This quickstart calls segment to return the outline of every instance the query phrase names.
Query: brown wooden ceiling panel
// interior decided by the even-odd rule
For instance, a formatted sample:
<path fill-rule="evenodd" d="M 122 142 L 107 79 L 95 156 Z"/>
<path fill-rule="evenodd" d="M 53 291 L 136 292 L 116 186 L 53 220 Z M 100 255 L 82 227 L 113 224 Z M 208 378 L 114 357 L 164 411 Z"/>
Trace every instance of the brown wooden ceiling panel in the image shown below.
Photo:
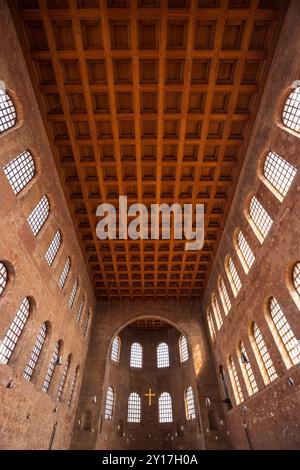
<path fill-rule="evenodd" d="M 12 10 L 66 196 L 94 287 L 98 299 L 157 299 L 200 298 L 204 290 L 232 199 L 274 50 L 288 2 L 277 0 L 15 0 Z M 130 203 L 143 202 L 148 206 L 156 202 L 205 203 L 205 245 L 200 252 L 185 252 L 183 240 L 99 241 L 96 236 L 96 207 L 104 201 L 117 204 L 119 195 L 127 194 Z"/>

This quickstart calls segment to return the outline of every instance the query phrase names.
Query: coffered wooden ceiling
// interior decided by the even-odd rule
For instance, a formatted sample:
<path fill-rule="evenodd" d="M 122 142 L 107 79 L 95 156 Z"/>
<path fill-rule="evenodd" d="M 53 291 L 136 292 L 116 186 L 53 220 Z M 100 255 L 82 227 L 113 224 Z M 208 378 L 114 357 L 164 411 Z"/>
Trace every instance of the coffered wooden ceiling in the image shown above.
<path fill-rule="evenodd" d="M 231 202 L 269 68 L 288 2 L 275 0 L 21 0 L 14 3 L 12 10 L 64 189 L 93 284 L 98 299 L 169 299 L 184 298 L 201 299 Z M 95 215 L 97 206 L 104 201 L 117 205 L 119 195 L 128 195 L 128 203 L 142 202 L 148 206 L 152 203 L 205 203 L 205 246 L 200 252 L 185 252 L 183 240 L 99 241 L 94 230 L 98 220 Z"/>

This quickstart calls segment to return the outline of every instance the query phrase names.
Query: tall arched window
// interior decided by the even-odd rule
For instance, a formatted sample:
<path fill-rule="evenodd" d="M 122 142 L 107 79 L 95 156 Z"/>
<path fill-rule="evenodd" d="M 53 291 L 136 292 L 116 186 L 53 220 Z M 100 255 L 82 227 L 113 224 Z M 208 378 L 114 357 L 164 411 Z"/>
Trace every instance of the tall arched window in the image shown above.
<path fill-rule="evenodd" d="M 49 247 L 46 253 L 45 254 L 45 258 L 49 266 L 51 266 L 52 265 L 55 258 L 61 245 L 61 234 L 59 230 L 58 230 L 55 235 L 49 246 Z"/>
<path fill-rule="evenodd" d="M 72 380 L 68 402 L 68 407 L 70 408 L 72 404 L 73 398 L 75 395 L 78 382 L 79 370 L 79 366 L 77 366 L 73 376 Z"/>
<path fill-rule="evenodd" d="M 246 274 L 248 273 L 253 264 L 255 260 L 255 257 L 246 239 L 241 231 L 242 230 L 239 230 L 237 236 L 237 250 L 236 250 L 244 270 Z"/>
<path fill-rule="evenodd" d="M 211 310 L 208 307 L 207 312 L 207 319 L 210 335 L 213 342 L 216 336 L 216 332 L 213 319 L 212 316 Z"/>
<path fill-rule="evenodd" d="M 273 334 L 275 341 L 280 338 L 282 344 L 289 357 L 291 364 L 289 365 L 294 365 L 299 364 L 300 360 L 300 347 L 296 338 L 289 324 L 285 315 L 277 301 L 273 296 L 269 301 L 269 312 L 274 326 L 277 333 L 277 339 Z M 271 328 L 272 334 L 273 332 Z"/>
<path fill-rule="evenodd" d="M 232 291 L 235 297 L 237 296 L 239 291 L 241 288 L 242 284 L 239 276 L 233 261 L 231 257 L 227 255 L 225 262 L 225 268 L 230 285 L 231 285 Z"/>
<path fill-rule="evenodd" d="M 268 350 L 261 332 L 259 328 L 255 322 L 253 322 L 252 327 L 252 333 L 255 347 L 254 350 L 263 379 L 266 384 L 276 379 L 278 375 L 274 366 Z"/>
<path fill-rule="evenodd" d="M 111 348 L 111 360 L 114 362 L 119 363 L 120 355 L 120 346 L 121 342 L 119 337 L 118 335 L 114 337 Z"/>
<path fill-rule="evenodd" d="M 0 296 L 1 296 L 7 284 L 8 278 L 8 274 L 7 269 L 4 263 L 2 262 L 0 262 Z"/>
<path fill-rule="evenodd" d="M 105 404 L 105 408 L 104 419 L 107 420 L 112 420 L 115 402 L 115 394 L 114 390 L 112 386 L 109 386 L 107 391 Z"/>
<path fill-rule="evenodd" d="M 143 351 L 142 347 L 140 343 L 134 342 L 136 343 L 132 343 L 131 347 L 130 358 L 130 367 L 138 368 L 142 368 L 142 364 L 143 360 L 142 355 L 143 355 Z"/>
<path fill-rule="evenodd" d="M 230 298 L 227 291 L 223 278 L 220 276 L 218 280 L 218 287 L 219 293 L 223 307 L 226 316 L 227 316 L 231 308 L 231 303 Z"/>
<path fill-rule="evenodd" d="M 28 298 L 24 298 L 2 342 L 0 345 L 0 363 L 4 364 L 8 363 L 14 350 L 23 331 L 29 316 L 30 307 L 30 303 Z"/>
<path fill-rule="evenodd" d="M 128 402 L 128 408 L 127 421 L 133 423 L 140 423 L 141 419 L 141 401 L 140 397 L 138 393 L 133 392 L 129 395 Z"/>
<path fill-rule="evenodd" d="M 173 422 L 172 403 L 171 395 L 169 393 L 165 392 L 160 395 L 158 405 L 159 403 L 159 421 L 160 423 Z"/>
<path fill-rule="evenodd" d="M 17 118 L 16 110 L 13 102 L 10 97 L 6 92 L 4 88 L 4 84 L 2 81 L 0 84 L 0 134 L 11 128 L 15 126 Z"/>
<path fill-rule="evenodd" d="M 47 330 L 46 324 L 44 323 L 41 327 L 40 329 L 37 337 L 32 351 L 29 358 L 23 374 L 24 378 L 28 381 L 30 381 L 34 372 L 37 363 L 39 358 L 46 338 Z"/>
<path fill-rule="evenodd" d="M 61 379 L 59 385 L 57 393 L 57 401 L 60 401 L 62 397 L 64 389 L 68 374 L 71 362 L 71 355 L 69 354 L 65 362 Z"/>
<path fill-rule="evenodd" d="M 181 335 L 179 341 L 179 348 L 180 358 L 180 362 L 184 362 L 188 360 L 189 356 L 187 341 L 186 337 L 183 335 Z"/>
<path fill-rule="evenodd" d="M 90 320 L 90 312 L 88 311 L 86 315 L 85 320 L 83 326 L 83 334 L 86 338 L 87 334 Z"/>
<path fill-rule="evenodd" d="M 35 165 L 34 160 L 30 152 L 26 150 L 5 166 L 3 170 L 13 190 L 16 195 L 31 181 L 35 174 Z"/>
<path fill-rule="evenodd" d="M 59 355 L 59 342 L 57 342 L 54 347 L 54 348 L 47 372 L 42 389 L 43 392 L 47 393 L 49 389 L 52 380 L 55 367 L 58 363 Z"/>
<path fill-rule="evenodd" d="M 69 256 L 66 261 L 62 271 L 60 275 L 59 282 L 59 286 L 61 290 L 64 288 L 68 275 L 70 271 L 71 265 L 71 261 Z"/>
<path fill-rule="evenodd" d="M 78 288 L 78 278 L 76 278 L 76 280 L 74 282 L 71 293 L 69 298 L 68 305 L 68 306 L 70 310 L 73 306 L 76 295 Z"/>
<path fill-rule="evenodd" d="M 81 318 L 82 314 L 85 301 L 85 297 L 83 296 L 82 300 L 78 309 L 78 310 L 76 318 L 76 322 L 79 323 L 80 323 Z"/>
<path fill-rule="evenodd" d="M 298 133 L 300 132 L 300 86 L 297 86 L 289 95 L 286 101 L 283 109 L 282 116 L 283 124 L 288 128 Z"/>
<path fill-rule="evenodd" d="M 297 171 L 292 165 L 280 156 L 274 152 L 270 151 L 267 155 L 264 163 L 263 174 L 265 178 L 269 184 L 268 187 L 281 202 L 286 195 L 292 183 Z M 273 191 L 274 188 L 277 191 Z"/>
<path fill-rule="evenodd" d="M 253 196 L 250 201 L 249 208 L 249 215 L 251 224 L 254 231 L 260 243 L 264 243 L 263 242 L 272 226 L 273 222 L 272 218 L 271 218 L 267 212 L 255 196 Z"/>
<path fill-rule="evenodd" d="M 217 300 L 216 296 L 213 292 L 212 297 L 212 307 L 214 314 L 215 320 L 216 322 L 217 328 L 219 331 L 223 323 L 223 319 L 221 313 L 218 301 Z"/>
<path fill-rule="evenodd" d="M 245 381 L 247 389 L 249 396 L 250 396 L 258 391 L 258 388 L 256 380 L 253 372 L 252 367 L 248 358 L 244 344 L 241 340 L 239 344 L 240 364 Z"/>
<path fill-rule="evenodd" d="M 228 358 L 228 366 L 229 374 L 235 399 L 237 405 L 239 405 L 244 399 L 239 379 L 234 361 L 232 356 L 230 355 Z"/>
<path fill-rule="evenodd" d="M 50 207 L 48 198 L 44 195 L 27 219 L 33 233 L 36 237 L 39 232 L 47 219 L 49 215 Z"/>
<path fill-rule="evenodd" d="M 157 367 L 160 368 L 169 367 L 169 348 L 168 346 L 164 341 L 157 346 Z"/>
<path fill-rule="evenodd" d="M 196 417 L 195 404 L 193 391 L 191 386 L 190 386 L 186 388 L 184 394 L 185 410 L 186 416 L 186 420 L 194 420 Z"/>

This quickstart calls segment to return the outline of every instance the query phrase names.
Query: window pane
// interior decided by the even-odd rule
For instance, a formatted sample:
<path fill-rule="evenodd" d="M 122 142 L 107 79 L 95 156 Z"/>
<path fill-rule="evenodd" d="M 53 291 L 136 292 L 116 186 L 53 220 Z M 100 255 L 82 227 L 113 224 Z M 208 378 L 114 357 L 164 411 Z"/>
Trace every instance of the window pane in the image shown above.
<path fill-rule="evenodd" d="M 267 235 L 273 223 L 273 221 L 267 212 L 259 202 L 256 197 L 252 197 L 249 209 L 249 213 L 250 217 L 258 230 L 261 236 L 261 241 L 263 241 Z"/>
<path fill-rule="evenodd" d="M 224 281 L 220 276 L 219 281 L 219 292 L 222 303 L 224 310 L 226 316 L 231 308 L 231 302 L 225 285 Z"/>
<path fill-rule="evenodd" d="M 89 311 L 86 315 L 85 321 L 83 327 L 83 335 L 86 336 L 87 334 L 89 323 L 90 318 L 90 314 Z"/>
<path fill-rule="evenodd" d="M 45 195 L 37 205 L 32 212 L 28 218 L 28 222 L 31 228 L 33 233 L 35 236 L 38 234 L 48 217 L 50 208 L 48 199 Z"/>
<path fill-rule="evenodd" d="M 83 298 L 80 304 L 76 318 L 77 323 L 79 323 L 81 319 L 82 314 L 85 300 L 85 298 Z"/>
<path fill-rule="evenodd" d="M 287 352 L 294 366 L 300 362 L 300 347 L 294 334 L 280 306 L 275 298 L 272 298 L 270 302 L 270 311 L 271 317 L 278 333 Z"/>
<path fill-rule="evenodd" d="M 158 368 L 169 367 L 169 349 L 167 344 L 165 343 L 160 343 L 157 347 L 157 366 Z"/>
<path fill-rule="evenodd" d="M 26 150 L 4 167 L 3 169 L 13 190 L 16 195 L 29 183 L 34 176 L 35 172 L 35 164 L 32 156 L 28 150 Z"/>
<path fill-rule="evenodd" d="M 254 254 L 253 253 L 249 245 L 242 232 L 240 231 L 239 230 L 237 240 L 238 246 L 244 262 L 249 270 L 253 264 L 255 260 Z M 248 272 L 247 270 L 244 271 Z"/>
<path fill-rule="evenodd" d="M 191 386 L 190 386 L 186 389 L 185 394 L 185 399 L 186 419 L 188 420 L 192 420 L 196 418 L 195 404 L 194 400 L 194 396 L 193 391 Z"/>
<path fill-rule="evenodd" d="M 73 398 L 76 392 L 77 385 L 78 379 L 79 367 L 77 367 L 73 376 L 71 385 L 70 389 L 70 393 L 68 401 L 68 407 L 70 408 L 72 404 Z"/>
<path fill-rule="evenodd" d="M 61 234 L 59 230 L 58 230 L 55 235 L 45 255 L 45 258 L 49 266 L 51 266 L 52 265 L 58 251 L 60 247 L 61 243 Z"/>
<path fill-rule="evenodd" d="M 238 293 L 241 287 L 242 286 L 241 281 L 235 266 L 233 262 L 232 258 L 229 258 L 228 265 L 229 271 L 231 275 L 232 280 L 234 285 L 236 294 Z"/>
<path fill-rule="evenodd" d="M 244 369 L 248 378 L 251 391 L 250 396 L 258 391 L 258 388 L 254 375 L 250 362 L 247 356 L 245 347 L 243 342 L 241 342 L 241 344 L 240 351 L 242 356 L 241 360 L 242 366 Z"/>
<path fill-rule="evenodd" d="M 173 422 L 172 407 L 172 402 L 171 397 L 169 393 L 164 392 L 160 395 L 159 400 L 159 422 L 162 423 L 169 422 Z"/>
<path fill-rule="evenodd" d="M 132 422 L 139 423 L 141 419 L 141 400 L 138 394 L 134 392 L 129 395 L 128 404 L 128 411 L 127 420 L 128 422 Z"/>
<path fill-rule="evenodd" d="M 105 410 L 104 417 L 105 420 L 112 420 L 114 405 L 115 396 L 114 391 L 112 387 L 109 387 L 107 391 L 105 406 Z"/>
<path fill-rule="evenodd" d="M 283 122 L 285 126 L 295 131 L 296 132 L 300 132 L 300 87 L 296 87 L 289 95 L 284 106 L 283 111 Z"/>
<path fill-rule="evenodd" d="M 0 363 L 7 364 L 15 348 L 23 330 L 29 316 L 29 311 L 30 305 L 29 301 L 26 297 L 22 302 L 18 311 L 5 336 L 4 339 L 0 345 Z"/>
<path fill-rule="evenodd" d="M 294 267 L 293 270 L 293 283 L 296 290 L 299 295 L 300 295 L 300 263 L 298 262 L 297 262 Z"/>
<path fill-rule="evenodd" d="M 130 366 L 136 368 L 142 368 L 142 346 L 138 343 L 133 343 L 131 346 L 130 362 Z"/>
<path fill-rule="evenodd" d="M 41 352 L 44 342 L 46 338 L 46 326 L 47 325 L 43 324 L 39 332 L 33 349 L 30 356 L 27 364 L 24 371 L 24 378 L 28 381 L 30 381 L 32 377 L 35 368 Z"/>
<path fill-rule="evenodd" d="M 112 343 L 111 352 L 111 360 L 117 363 L 119 362 L 120 348 L 120 340 L 119 336 L 116 336 L 113 341 Z"/>
<path fill-rule="evenodd" d="M 60 401 L 63 393 L 66 380 L 67 377 L 70 364 L 70 356 L 68 356 L 66 361 L 64 367 L 61 379 L 59 385 L 57 393 L 57 401 Z"/>
<path fill-rule="evenodd" d="M 290 164 L 280 156 L 274 152 L 269 152 L 265 160 L 264 167 L 264 176 L 271 184 L 282 196 L 286 195 L 289 189 L 296 174 L 297 170 Z"/>
<path fill-rule="evenodd" d="M 71 264 L 70 258 L 68 258 L 64 266 L 59 279 L 59 285 L 60 289 L 63 289 L 65 284 L 70 270 Z"/>
<path fill-rule="evenodd" d="M 74 303 L 74 302 L 76 295 L 78 287 L 78 279 L 76 279 L 73 285 L 73 286 L 68 303 L 69 310 L 70 309 L 71 309 Z"/>
<path fill-rule="evenodd" d="M 183 334 L 180 338 L 179 343 L 180 358 L 180 362 L 184 362 L 188 360 L 189 356 L 187 341 L 186 337 Z"/>
<path fill-rule="evenodd" d="M 1 296 L 7 284 L 8 276 L 7 270 L 5 265 L 1 262 L 0 263 L 0 296 Z"/>
<path fill-rule="evenodd" d="M 230 375 L 232 379 L 232 386 L 234 393 L 235 399 L 237 404 L 240 404 L 244 399 L 239 379 L 234 361 L 231 355 L 229 358 L 229 369 L 231 373 Z"/>
<path fill-rule="evenodd" d="M 0 133 L 1 133 L 7 130 L 12 127 L 16 124 L 16 119 L 17 117 L 15 107 L 11 99 L 7 93 L 4 90 L 0 89 Z"/>
<path fill-rule="evenodd" d="M 53 352 L 48 368 L 46 376 L 42 389 L 43 392 L 47 393 L 49 389 L 53 375 L 55 366 L 57 363 L 59 355 L 59 344 L 57 343 L 54 348 Z"/>
<path fill-rule="evenodd" d="M 264 365 L 270 381 L 272 381 L 278 377 L 277 373 L 275 369 L 267 348 L 263 337 L 260 330 L 256 324 L 254 324 L 253 329 L 253 333 L 256 344 L 257 345 L 260 356 Z"/>
<path fill-rule="evenodd" d="M 223 320 L 220 309 L 219 304 L 215 295 L 213 293 L 212 300 L 212 307 L 214 314 L 217 327 L 218 331 L 220 329 L 223 323 Z"/>
<path fill-rule="evenodd" d="M 212 340 L 214 340 L 216 336 L 216 332 L 213 320 L 211 311 L 208 308 L 207 313 L 207 318 L 210 334 Z"/>

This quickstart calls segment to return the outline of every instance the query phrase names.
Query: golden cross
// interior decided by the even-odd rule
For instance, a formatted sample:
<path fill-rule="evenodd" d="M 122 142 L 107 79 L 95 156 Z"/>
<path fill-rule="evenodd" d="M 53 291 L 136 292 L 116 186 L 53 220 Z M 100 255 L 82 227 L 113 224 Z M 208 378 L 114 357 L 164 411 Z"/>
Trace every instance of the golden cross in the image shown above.
<path fill-rule="evenodd" d="M 156 397 L 155 396 L 154 392 L 153 394 L 150 387 L 148 393 L 145 394 L 145 396 L 149 398 L 149 406 L 151 406 L 152 402 L 152 397 Z"/>

